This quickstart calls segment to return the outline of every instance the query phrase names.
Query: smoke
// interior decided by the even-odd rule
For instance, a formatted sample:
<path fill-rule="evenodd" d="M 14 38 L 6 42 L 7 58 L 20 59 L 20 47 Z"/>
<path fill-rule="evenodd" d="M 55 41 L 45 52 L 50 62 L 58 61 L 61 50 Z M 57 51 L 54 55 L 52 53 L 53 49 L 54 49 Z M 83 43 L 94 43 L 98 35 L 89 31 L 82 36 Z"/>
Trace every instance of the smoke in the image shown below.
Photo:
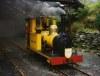
<path fill-rule="evenodd" d="M 27 17 L 40 16 L 60 16 L 61 14 L 65 14 L 65 12 L 61 7 L 60 9 L 60 4 L 59 4 L 55 2 L 46 2 L 36 1 L 26 0 L 22 0 L 22 2 L 25 6 L 24 10 L 25 9 L 26 10 L 22 11 L 24 15 L 25 14 Z M 16 3 L 16 4 L 20 4 L 22 6 L 20 2 L 18 1 L 20 0 L 17 0 Z"/>
<path fill-rule="evenodd" d="M 60 18 L 61 13 L 62 14 L 65 14 L 65 11 L 59 6 L 61 5 L 55 2 L 42 2 L 40 1 L 30 2 L 27 0 L 23 0 L 26 5 L 26 7 L 29 7 L 27 8 L 26 9 L 26 15 L 27 17 L 38 16 L 57 16 L 55 17 Z"/>
<path fill-rule="evenodd" d="M 55 16 L 58 20 L 61 20 L 60 17 L 61 14 L 65 14 L 65 11 L 60 7 L 60 3 L 57 3 L 57 2 L 41 2 L 42 1 L 22 0 L 22 2 L 18 0 L 16 1 L 17 6 L 19 4 L 19 6 L 21 6 L 24 7 L 24 10 L 23 9 L 19 9 L 19 10 L 22 10 L 22 13 L 25 15 L 25 17 L 37 17 L 37 16 Z M 22 4 L 21 3 L 23 3 L 24 5 L 22 6 Z M 20 8 L 20 7 L 17 7 Z M 21 2 L 21 3 L 20 2 Z"/>
<path fill-rule="evenodd" d="M 65 12 L 62 8 L 58 7 L 54 7 L 49 5 L 48 3 L 44 2 L 41 10 L 41 13 L 46 16 L 54 16 L 58 15 L 65 14 Z"/>
<path fill-rule="evenodd" d="M 50 6 L 50 4 L 46 2 L 43 2 L 43 5 L 40 12 L 45 16 L 57 16 L 55 17 L 60 18 L 61 13 L 62 14 L 65 14 L 65 12 L 62 8 L 58 7 L 56 7 Z M 55 4 L 56 6 L 56 3 Z"/>
<path fill-rule="evenodd" d="M 5 14 L 7 19 L 8 17 L 7 16 L 9 16 L 9 18 L 15 17 L 15 18 L 20 17 L 24 17 L 22 16 L 27 17 L 42 16 L 58 16 L 58 18 L 61 14 L 65 14 L 65 11 L 61 8 L 60 7 L 60 3 L 52 2 L 45 2 L 34 0 L 12 0 L 14 1 L 10 0 L 5 0 L 1 2 L 0 5 L 0 10 L 2 11 L 1 14 L 2 12 L 1 17 L 3 15 L 4 18 Z"/>
<path fill-rule="evenodd" d="M 56 16 L 60 21 L 60 16 L 61 14 L 65 14 L 65 12 L 61 7 L 60 9 L 60 4 L 55 2 L 43 2 L 36 0 L 1 0 L 0 3 L 0 36 L 9 36 L 18 35 L 25 32 L 24 25 L 25 27 L 25 18 L 29 17 L 44 16 Z M 4 27 L 9 27 L 9 29 L 3 30 L 1 30 L 6 28 Z M 12 28 L 14 29 L 12 32 Z"/>

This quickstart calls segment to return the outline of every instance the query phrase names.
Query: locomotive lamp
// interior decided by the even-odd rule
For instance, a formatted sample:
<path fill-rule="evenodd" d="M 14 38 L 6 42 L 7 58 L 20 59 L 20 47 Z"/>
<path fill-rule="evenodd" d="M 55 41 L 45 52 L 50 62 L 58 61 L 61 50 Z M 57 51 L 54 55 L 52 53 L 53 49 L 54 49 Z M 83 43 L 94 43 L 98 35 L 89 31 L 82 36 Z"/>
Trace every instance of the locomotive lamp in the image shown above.
<path fill-rule="evenodd" d="M 66 58 L 70 58 L 72 55 L 72 48 L 65 48 L 65 56 Z"/>

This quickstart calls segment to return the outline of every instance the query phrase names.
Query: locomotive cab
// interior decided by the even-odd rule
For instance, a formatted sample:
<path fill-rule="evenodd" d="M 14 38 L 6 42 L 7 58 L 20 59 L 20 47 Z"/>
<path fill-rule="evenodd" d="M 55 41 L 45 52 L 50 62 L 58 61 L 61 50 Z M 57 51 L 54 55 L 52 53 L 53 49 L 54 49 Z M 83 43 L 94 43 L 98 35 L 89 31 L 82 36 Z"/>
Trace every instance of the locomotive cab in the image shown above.
<path fill-rule="evenodd" d="M 58 30 L 59 28 L 57 24 L 57 20 L 54 16 L 46 17 L 40 17 L 28 18 L 26 21 L 26 33 L 27 39 L 26 37 L 27 41 L 27 48 L 40 55 L 46 58 L 48 63 L 50 63 L 52 65 L 58 65 L 70 63 L 69 62 L 70 59 L 70 62 L 74 63 L 81 62 L 82 60 L 82 56 L 78 55 L 73 55 L 72 46 L 72 41 L 70 36 L 68 32 L 67 33 L 65 29 L 66 27 L 66 23 L 64 15 L 62 16 L 61 17 L 61 25 L 60 25 L 61 27 L 60 28 L 62 29 Z"/>

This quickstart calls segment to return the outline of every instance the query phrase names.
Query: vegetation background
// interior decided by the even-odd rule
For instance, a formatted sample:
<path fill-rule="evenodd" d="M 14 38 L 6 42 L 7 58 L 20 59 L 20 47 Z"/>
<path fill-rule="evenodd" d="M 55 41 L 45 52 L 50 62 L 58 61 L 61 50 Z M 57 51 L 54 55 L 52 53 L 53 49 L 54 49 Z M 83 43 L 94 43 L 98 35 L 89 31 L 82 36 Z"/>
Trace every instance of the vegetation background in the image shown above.
<path fill-rule="evenodd" d="M 80 31 L 84 32 L 88 32 L 89 33 L 94 32 L 98 33 L 96 32 L 100 33 L 100 0 L 80 0 L 80 2 L 84 4 L 84 8 L 81 8 L 77 9 L 77 11 L 70 12 L 73 13 L 71 14 L 75 16 L 74 21 L 71 28 L 72 30 L 72 35 L 73 35 L 78 32 L 82 32 Z"/>

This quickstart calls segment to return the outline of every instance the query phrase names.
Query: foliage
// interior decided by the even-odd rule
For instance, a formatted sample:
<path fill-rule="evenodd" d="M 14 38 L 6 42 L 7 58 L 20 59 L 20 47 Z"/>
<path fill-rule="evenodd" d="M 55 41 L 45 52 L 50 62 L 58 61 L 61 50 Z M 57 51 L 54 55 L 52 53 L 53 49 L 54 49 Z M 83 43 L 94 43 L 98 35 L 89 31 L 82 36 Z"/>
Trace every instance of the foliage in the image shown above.
<path fill-rule="evenodd" d="M 100 13 L 96 15 L 95 25 L 98 30 L 100 31 Z"/>
<path fill-rule="evenodd" d="M 83 31 L 84 26 L 82 26 L 82 22 L 81 24 L 78 20 L 77 22 L 74 22 L 72 28 L 71 26 L 72 34 L 72 38 L 75 34 L 76 33 L 80 31 Z"/>
<path fill-rule="evenodd" d="M 84 8 L 79 8 L 77 12 L 75 12 L 73 13 L 77 16 L 74 17 L 76 17 L 76 21 L 74 22 L 72 27 L 74 27 L 76 26 L 78 31 L 79 31 L 79 29 L 82 29 L 83 32 L 84 30 L 87 31 L 84 29 L 89 28 L 90 28 L 94 30 L 95 29 L 99 30 L 100 32 L 100 2 L 94 2 L 96 3 L 91 2 L 93 1 L 87 0 L 83 3 L 86 3 Z M 81 28 L 77 27 L 80 23 L 80 27 Z M 83 1 L 85 0 L 80 0 Z M 89 1 L 90 1 L 90 2 L 89 3 Z M 88 4 L 87 5 L 87 3 L 88 3 Z M 77 24 L 77 22 L 78 22 L 78 23 Z M 81 31 L 82 30 L 80 30 L 80 31 Z M 73 32 L 73 31 L 72 30 L 72 32 Z M 75 29 L 76 29 L 76 28 L 75 28 Z"/>
<path fill-rule="evenodd" d="M 100 0 L 79 0 L 80 2 L 87 6 L 88 5 L 100 2 Z"/>
<path fill-rule="evenodd" d="M 77 12 L 76 13 L 76 18 L 77 20 L 84 19 L 88 14 L 88 8 L 86 7 L 84 8 L 79 8 Z"/>

